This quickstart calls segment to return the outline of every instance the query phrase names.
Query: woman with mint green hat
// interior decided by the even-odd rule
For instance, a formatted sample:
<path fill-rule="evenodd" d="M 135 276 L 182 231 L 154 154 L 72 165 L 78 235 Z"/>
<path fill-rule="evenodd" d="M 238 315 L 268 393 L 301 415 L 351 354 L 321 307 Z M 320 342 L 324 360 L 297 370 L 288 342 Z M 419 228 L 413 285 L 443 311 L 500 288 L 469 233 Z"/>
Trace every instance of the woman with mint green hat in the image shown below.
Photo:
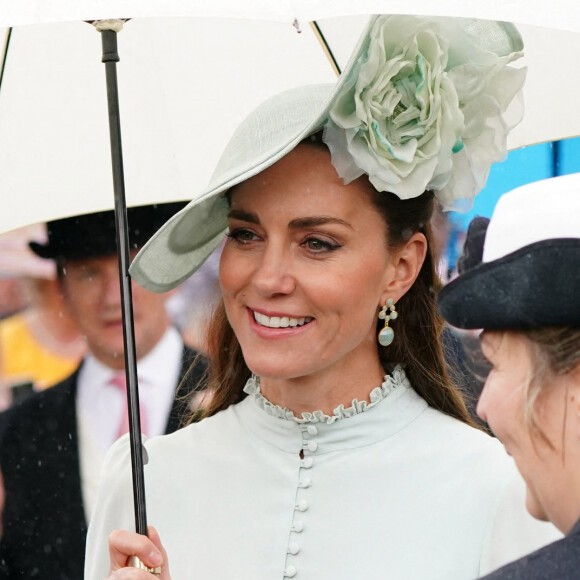
<path fill-rule="evenodd" d="M 153 523 L 149 538 L 126 531 L 133 528 L 128 442 L 119 442 L 110 452 L 88 538 L 86 579 L 147 578 L 152 570 L 165 579 L 338 579 L 471 580 L 555 538 L 552 526 L 536 523 L 525 513 L 522 481 L 497 441 L 473 427 L 461 397 L 447 378 L 439 338 L 442 326 L 433 300 L 437 284 L 429 244 L 429 220 L 435 196 L 449 209 L 471 199 L 483 187 L 491 164 L 504 156 L 507 128 L 517 121 L 518 96 L 526 71 L 511 66 L 523 47 L 516 29 L 503 23 L 403 16 L 374 16 L 336 86 L 300 87 L 272 98 L 252 113 L 233 135 L 206 190 L 161 229 L 136 258 L 131 272 L 141 285 L 162 293 L 191 276 L 226 235 L 219 268 L 222 300 L 211 323 L 207 347 L 211 362 L 207 386 L 215 393 L 204 418 L 173 435 L 148 440 L 145 474 L 149 522 Z M 141 568 L 125 567 L 138 556 Z"/>

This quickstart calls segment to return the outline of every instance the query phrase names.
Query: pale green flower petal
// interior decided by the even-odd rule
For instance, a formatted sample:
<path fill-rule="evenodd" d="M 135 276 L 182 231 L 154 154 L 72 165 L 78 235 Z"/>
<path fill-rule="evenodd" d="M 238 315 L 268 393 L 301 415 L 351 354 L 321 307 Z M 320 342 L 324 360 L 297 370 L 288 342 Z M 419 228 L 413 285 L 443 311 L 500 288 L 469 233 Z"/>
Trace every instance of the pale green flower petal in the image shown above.
<path fill-rule="evenodd" d="M 525 70 L 508 66 L 520 53 L 499 56 L 483 47 L 458 19 L 384 16 L 378 18 L 370 33 L 370 43 L 352 70 L 332 110 L 324 134 L 335 168 L 346 184 L 366 172 L 376 189 L 393 192 L 403 199 L 417 196 L 429 189 L 433 190 L 448 209 L 462 198 L 472 199 L 485 183 L 491 164 L 504 156 L 506 137 L 514 119 L 504 113 L 514 104 L 524 82 Z"/>

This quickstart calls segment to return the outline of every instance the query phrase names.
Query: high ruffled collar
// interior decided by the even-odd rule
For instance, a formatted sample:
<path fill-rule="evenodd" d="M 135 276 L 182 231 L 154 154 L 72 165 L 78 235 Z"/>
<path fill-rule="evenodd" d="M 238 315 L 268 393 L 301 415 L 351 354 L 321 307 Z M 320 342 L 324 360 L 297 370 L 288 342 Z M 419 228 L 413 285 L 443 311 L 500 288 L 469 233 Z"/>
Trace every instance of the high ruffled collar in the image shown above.
<path fill-rule="evenodd" d="M 244 392 L 252 397 L 257 405 L 270 415 L 279 419 L 292 420 L 299 424 L 310 423 L 322 423 L 331 424 L 339 420 L 349 418 L 369 410 L 385 399 L 399 386 L 410 387 L 409 383 L 404 371 L 400 366 L 396 366 L 390 375 L 386 375 L 382 384 L 371 391 L 369 395 L 369 402 L 354 399 L 349 407 L 345 408 L 343 404 L 334 409 L 332 417 L 320 411 L 304 412 L 299 418 L 290 410 L 274 404 L 269 401 L 261 394 L 259 377 L 253 376 L 248 380 L 244 388 Z"/>

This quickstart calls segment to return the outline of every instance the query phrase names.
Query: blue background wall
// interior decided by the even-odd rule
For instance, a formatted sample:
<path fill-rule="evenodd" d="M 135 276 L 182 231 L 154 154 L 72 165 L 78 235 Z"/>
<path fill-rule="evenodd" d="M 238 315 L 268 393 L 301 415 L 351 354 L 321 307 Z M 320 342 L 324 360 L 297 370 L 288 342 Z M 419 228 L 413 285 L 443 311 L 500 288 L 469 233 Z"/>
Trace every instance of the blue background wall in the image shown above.
<path fill-rule="evenodd" d="M 502 194 L 524 184 L 559 175 L 580 172 L 580 138 L 575 138 L 562 141 L 531 146 L 509 152 L 508 156 L 505 162 L 495 164 L 492 168 L 485 188 L 476 196 L 472 209 L 466 213 L 449 212 L 450 226 L 450 237 L 447 251 L 449 265 L 454 264 L 461 249 L 463 235 L 473 217 L 478 216 L 491 217 L 494 208 L 497 201 Z"/>

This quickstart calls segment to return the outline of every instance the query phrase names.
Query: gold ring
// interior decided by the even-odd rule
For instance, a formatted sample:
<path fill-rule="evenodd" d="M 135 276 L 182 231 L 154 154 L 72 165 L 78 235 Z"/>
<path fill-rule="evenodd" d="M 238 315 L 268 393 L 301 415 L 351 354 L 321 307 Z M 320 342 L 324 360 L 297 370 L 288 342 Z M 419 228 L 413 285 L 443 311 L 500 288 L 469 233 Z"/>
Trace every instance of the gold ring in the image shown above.
<path fill-rule="evenodd" d="M 156 567 L 152 568 L 148 567 L 144 564 L 135 556 L 131 556 L 127 563 L 127 567 L 132 567 L 140 569 L 145 570 L 150 573 L 156 575 L 161 575 L 161 567 Z"/>

